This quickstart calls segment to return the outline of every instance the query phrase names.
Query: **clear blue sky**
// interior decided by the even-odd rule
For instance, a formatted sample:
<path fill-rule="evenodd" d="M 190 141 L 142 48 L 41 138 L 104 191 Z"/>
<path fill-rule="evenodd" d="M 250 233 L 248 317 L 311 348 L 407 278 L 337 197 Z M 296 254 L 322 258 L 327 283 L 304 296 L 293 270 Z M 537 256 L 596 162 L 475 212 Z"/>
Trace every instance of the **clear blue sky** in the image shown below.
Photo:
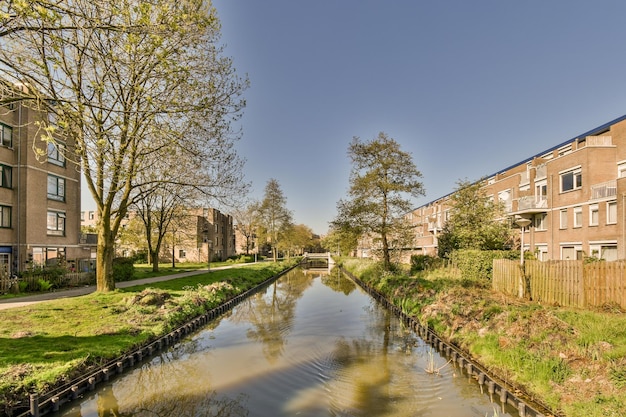
<path fill-rule="evenodd" d="M 626 113 L 626 1 L 543 0 L 518 1 L 506 0 L 473 1 L 369 0 L 213 0 L 221 21 L 225 55 L 232 57 L 238 72 L 249 76 L 252 85 L 246 94 L 248 104 L 241 122 L 244 134 L 239 146 L 241 156 L 246 158 L 246 176 L 253 184 L 253 196 L 261 198 L 267 179 L 278 179 L 296 222 L 308 225 L 317 233 L 325 233 L 336 212 L 336 202 L 347 194 L 350 165 L 346 148 L 354 135 L 369 141 L 382 131 L 399 142 L 403 150 L 410 152 L 421 173 L 427 196 L 414 201 L 416 207 L 452 192 L 460 179 L 476 180 L 556 145 Z"/>
<path fill-rule="evenodd" d="M 261 199 L 267 181 L 274 177 L 281 186 L 296 223 L 303 223 L 322 235 L 336 214 L 336 202 L 347 194 L 350 165 L 346 148 L 354 135 L 369 141 L 383 131 L 400 143 L 402 149 L 412 154 L 415 164 L 422 173 L 427 196 L 414 201 L 415 207 L 452 192 L 460 179 L 477 180 L 567 140 L 626 113 L 626 0 L 529 0 L 430 0 L 213 0 L 222 24 L 222 40 L 240 75 L 248 74 L 252 86 L 246 91 L 247 106 L 241 121 L 243 136 L 237 147 L 241 156 L 246 159 L 245 176 L 253 184 L 252 198 Z"/>

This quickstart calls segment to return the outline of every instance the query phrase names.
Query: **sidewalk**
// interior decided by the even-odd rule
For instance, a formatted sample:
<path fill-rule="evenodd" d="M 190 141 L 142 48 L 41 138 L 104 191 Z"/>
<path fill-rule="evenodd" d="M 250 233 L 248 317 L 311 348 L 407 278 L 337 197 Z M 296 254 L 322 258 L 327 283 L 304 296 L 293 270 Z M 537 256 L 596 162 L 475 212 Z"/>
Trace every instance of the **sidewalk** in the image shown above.
<path fill-rule="evenodd" d="M 45 293 L 27 296 L 4 299 L 0 299 L 0 310 L 10 309 L 11 308 L 20 307 L 51 300 L 64 298 L 75 297 L 89 294 L 96 291 L 96 285 L 92 285 L 82 287 L 56 291 Z M 151 278 L 147 278 L 138 280 L 120 282 L 116 283 L 116 288 L 124 288 L 139 285 L 143 285 L 158 282 L 170 280 L 183 277 L 209 273 L 209 271 L 202 269 L 203 270 L 198 270 Z M 235 264 L 226 266 L 211 268 L 211 271 L 231 268 L 235 266 L 241 266 L 241 264 Z"/>

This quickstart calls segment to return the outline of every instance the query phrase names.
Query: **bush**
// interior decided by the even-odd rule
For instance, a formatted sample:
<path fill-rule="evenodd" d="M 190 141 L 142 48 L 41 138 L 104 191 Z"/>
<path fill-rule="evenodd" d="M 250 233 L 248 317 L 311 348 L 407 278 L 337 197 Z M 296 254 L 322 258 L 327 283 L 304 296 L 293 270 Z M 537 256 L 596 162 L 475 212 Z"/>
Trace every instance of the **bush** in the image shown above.
<path fill-rule="evenodd" d="M 118 258 L 113 258 L 113 276 L 115 282 L 128 281 L 133 279 L 135 270 L 134 265 L 134 258 L 127 258 L 122 257 Z"/>
<path fill-rule="evenodd" d="M 492 280 L 493 259 L 519 259 L 519 252 L 515 251 L 503 251 L 457 250 L 451 254 L 450 258 L 454 264 L 461 272 L 463 278 L 470 280 Z"/>
<path fill-rule="evenodd" d="M 412 255 L 410 261 L 411 266 L 410 273 L 412 274 L 416 272 L 433 269 L 441 265 L 441 259 L 428 255 Z"/>
<path fill-rule="evenodd" d="M 39 290 L 43 292 L 48 291 L 49 291 L 53 285 L 52 283 L 48 281 L 43 279 L 40 279 L 38 280 Z"/>

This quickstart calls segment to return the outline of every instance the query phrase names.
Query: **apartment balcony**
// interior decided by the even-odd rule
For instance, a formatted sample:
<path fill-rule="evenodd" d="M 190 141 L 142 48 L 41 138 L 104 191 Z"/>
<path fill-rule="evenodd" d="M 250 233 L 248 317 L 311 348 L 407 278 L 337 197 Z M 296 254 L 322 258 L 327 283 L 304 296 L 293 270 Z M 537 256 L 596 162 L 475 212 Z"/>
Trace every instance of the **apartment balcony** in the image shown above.
<path fill-rule="evenodd" d="M 442 225 L 437 222 L 429 222 L 428 225 L 428 231 L 431 232 L 435 232 L 443 230 L 442 229 Z"/>
<path fill-rule="evenodd" d="M 596 200 L 609 198 L 617 196 L 617 184 L 616 180 L 613 180 L 591 186 L 591 200 Z"/>
<path fill-rule="evenodd" d="M 542 197 L 528 196 L 523 196 L 518 199 L 518 210 L 511 214 L 531 214 L 544 213 L 548 211 L 548 203 L 547 198 Z"/>

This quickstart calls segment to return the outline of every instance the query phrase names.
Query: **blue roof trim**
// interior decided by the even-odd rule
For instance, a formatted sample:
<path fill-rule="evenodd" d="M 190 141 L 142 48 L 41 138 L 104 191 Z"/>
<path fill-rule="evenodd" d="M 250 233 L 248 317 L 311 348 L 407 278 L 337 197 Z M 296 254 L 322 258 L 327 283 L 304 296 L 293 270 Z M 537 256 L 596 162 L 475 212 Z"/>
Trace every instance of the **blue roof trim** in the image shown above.
<path fill-rule="evenodd" d="M 611 126 L 626 119 L 626 114 L 613 120 L 577 136 L 574 137 L 555 146 L 545 150 L 519 162 L 509 166 L 490 175 L 486 176 L 482 178 L 489 178 L 495 176 L 500 173 L 505 172 L 520 165 L 531 161 L 535 158 L 560 148 L 578 139 L 584 138 L 588 136 L 592 136 L 599 132 L 607 130 Z M 430 205 L 431 204 L 454 193 L 454 191 L 420 206 L 418 208 Z"/>

